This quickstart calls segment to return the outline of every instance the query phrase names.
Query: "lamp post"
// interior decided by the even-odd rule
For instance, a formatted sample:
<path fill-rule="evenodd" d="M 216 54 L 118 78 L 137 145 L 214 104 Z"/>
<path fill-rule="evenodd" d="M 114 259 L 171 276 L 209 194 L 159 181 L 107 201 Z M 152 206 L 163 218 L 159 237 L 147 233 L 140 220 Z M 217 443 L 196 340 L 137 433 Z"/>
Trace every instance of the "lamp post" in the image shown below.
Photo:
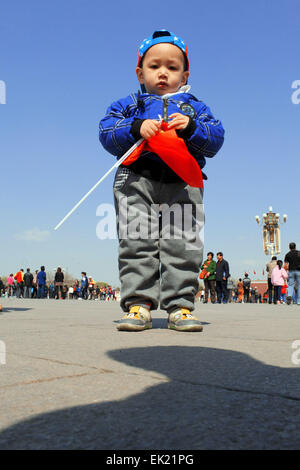
<path fill-rule="evenodd" d="M 277 254 L 281 253 L 280 232 L 280 213 L 274 213 L 271 205 L 269 208 L 269 212 L 263 214 L 261 219 L 257 214 L 255 218 L 257 223 L 258 224 L 262 223 L 263 231 L 263 246 L 265 254 L 273 256 L 275 252 Z M 282 219 L 285 224 L 288 216 L 284 214 Z"/>

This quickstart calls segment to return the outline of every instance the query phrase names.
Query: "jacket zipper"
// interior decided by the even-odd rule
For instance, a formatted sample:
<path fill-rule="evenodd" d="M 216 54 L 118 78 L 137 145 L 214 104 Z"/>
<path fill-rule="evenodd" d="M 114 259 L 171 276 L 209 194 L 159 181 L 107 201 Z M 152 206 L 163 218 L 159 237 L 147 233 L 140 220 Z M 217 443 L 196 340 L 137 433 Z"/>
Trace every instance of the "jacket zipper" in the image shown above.
<path fill-rule="evenodd" d="M 164 122 L 168 122 L 168 98 L 163 98 L 163 120 Z"/>

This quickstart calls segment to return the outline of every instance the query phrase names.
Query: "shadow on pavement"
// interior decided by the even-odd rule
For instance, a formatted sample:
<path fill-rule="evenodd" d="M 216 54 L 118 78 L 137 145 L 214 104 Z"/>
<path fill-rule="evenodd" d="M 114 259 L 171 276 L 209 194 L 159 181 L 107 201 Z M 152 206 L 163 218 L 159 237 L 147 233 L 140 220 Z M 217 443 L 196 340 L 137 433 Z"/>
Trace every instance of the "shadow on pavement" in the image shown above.
<path fill-rule="evenodd" d="M 14 307 L 3 307 L 2 305 L 2 312 L 0 312 L 1 313 L 3 313 L 13 311 L 25 311 L 32 310 L 32 308 L 28 308 Z"/>
<path fill-rule="evenodd" d="M 136 390 L 136 385 L 142 391 L 125 399 L 72 407 L 39 415 L 3 430 L 0 434 L 0 449 L 109 449 L 113 450 L 154 449 L 186 450 L 201 449 L 298 449 L 300 445 L 299 427 L 300 423 L 299 405 L 300 399 L 300 367 L 283 368 L 267 365 L 246 354 L 229 350 L 200 347 L 178 346 L 153 346 L 108 351 L 109 358 L 127 365 L 121 370 L 117 387 L 121 387 Z M 99 397 L 103 388 L 103 374 L 95 377 L 94 388 L 99 383 Z M 150 380 L 153 385 L 143 389 Z M 70 381 L 70 396 L 72 385 Z"/>

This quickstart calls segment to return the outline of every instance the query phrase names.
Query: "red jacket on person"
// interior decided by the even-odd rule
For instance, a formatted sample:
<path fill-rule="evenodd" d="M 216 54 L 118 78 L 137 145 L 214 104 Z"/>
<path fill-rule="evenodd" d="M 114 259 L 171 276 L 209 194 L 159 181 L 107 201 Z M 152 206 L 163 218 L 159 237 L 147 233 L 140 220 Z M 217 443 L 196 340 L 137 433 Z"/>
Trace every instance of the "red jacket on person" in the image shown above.
<path fill-rule="evenodd" d="M 15 275 L 14 278 L 17 282 L 18 284 L 23 282 L 23 275 L 22 271 L 18 271 Z"/>

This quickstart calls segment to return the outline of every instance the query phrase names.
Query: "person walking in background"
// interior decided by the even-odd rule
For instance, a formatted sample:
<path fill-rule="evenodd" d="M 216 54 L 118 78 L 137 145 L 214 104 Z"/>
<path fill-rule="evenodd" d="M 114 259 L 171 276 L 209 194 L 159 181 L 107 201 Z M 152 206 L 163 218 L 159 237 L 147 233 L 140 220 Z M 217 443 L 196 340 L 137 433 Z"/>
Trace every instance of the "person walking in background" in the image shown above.
<path fill-rule="evenodd" d="M 217 301 L 219 304 L 228 302 L 227 280 L 230 274 L 229 273 L 229 265 L 227 261 L 223 258 L 223 253 L 218 251 L 217 256 L 218 260 L 216 264 L 216 283 L 217 297 Z"/>
<path fill-rule="evenodd" d="M 23 281 L 24 271 L 25 270 L 21 269 L 15 274 L 14 279 L 16 280 L 17 286 L 16 297 L 19 298 L 23 295 Z"/>
<path fill-rule="evenodd" d="M 5 286 L 1 278 L 0 279 L 0 298 L 3 296 L 1 295 L 5 293 Z"/>
<path fill-rule="evenodd" d="M 268 291 L 265 291 L 263 295 L 263 303 L 268 303 Z"/>
<path fill-rule="evenodd" d="M 93 298 L 94 291 L 95 287 L 95 282 L 91 276 L 88 279 L 88 291 L 89 299 L 92 300 Z"/>
<path fill-rule="evenodd" d="M 41 266 L 41 270 L 38 272 L 37 277 L 38 290 L 37 291 L 37 298 L 45 298 L 46 279 L 45 266 Z"/>
<path fill-rule="evenodd" d="M 96 286 L 95 294 L 95 298 L 98 300 L 100 300 L 100 290 L 99 286 Z"/>
<path fill-rule="evenodd" d="M 55 283 L 55 298 L 58 299 L 59 299 L 59 291 L 60 293 L 60 297 L 63 298 L 63 289 L 64 275 L 62 271 L 61 267 L 58 267 L 56 272 L 54 281 Z"/>
<path fill-rule="evenodd" d="M 68 287 L 67 285 L 63 285 L 62 288 L 61 300 L 62 299 L 64 300 L 67 299 L 68 293 Z"/>
<path fill-rule="evenodd" d="M 55 290 L 54 281 L 52 282 L 50 282 L 49 287 L 49 299 L 54 299 L 55 297 Z"/>
<path fill-rule="evenodd" d="M 100 300 L 104 301 L 105 299 L 105 288 L 102 286 L 100 289 Z"/>
<path fill-rule="evenodd" d="M 254 291 L 254 299 L 255 303 L 260 303 L 259 299 L 259 295 L 260 295 L 258 292 L 257 288 L 255 286 Z"/>
<path fill-rule="evenodd" d="M 213 259 L 214 255 L 212 252 L 207 252 L 207 260 L 202 264 L 201 268 L 200 279 L 204 280 L 205 293 L 204 296 L 204 303 L 208 303 L 208 298 L 210 294 L 211 303 L 215 303 L 216 299 L 216 292 L 215 288 L 216 282 L 216 275 L 215 277 L 216 269 L 216 263 Z"/>
<path fill-rule="evenodd" d="M 73 285 L 73 298 L 77 300 L 79 296 L 79 280 L 76 280 L 74 284 Z"/>
<path fill-rule="evenodd" d="M 289 245 L 290 251 L 286 255 L 283 262 L 288 263 L 289 276 L 288 279 L 288 294 L 286 304 L 290 305 L 293 297 L 295 294 L 295 299 L 297 305 L 300 305 L 300 251 L 296 250 L 296 245 L 293 241 Z M 297 282 L 297 289 L 296 296 L 295 293 L 295 285 Z"/>
<path fill-rule="evenodd" d="M 277 264 L 277 257 L 275 256 L 273 256 L 270 262 L 266 264 L 266 270 L 268 273 L 268 292 L 269 304 L 272 304 L 272 302 L 277 303 L 275 302 L 274 293 L 274 289 L 271 279 L 272 272 L 274 268 Z"/>
<path fill-rule="evenodd" d="M 231 303 L 232 301 L 232 293 L 234 288 L 234 284 L 232 279 L 230 275 L 229 276 L 227 279 L 227 284 L 228 298 L 228 302 Z"/>
<path fill-rule="evenodd" d="M 86 273 L 87 272 L 81 272 L 82 279 L 81 280 L 81 295 L 82 299 L 86 300 L 87 298 L 87 297 L 88 279 Z"/>
<path fill-rule="evenodd" d="M 257 293 L 255 288 L 250 288 L 249 298 L 249 302 L 252 303 L 256 303 L 257 301 Z"/>
<path fill-rule="evenodd" d="M 8 283 L 8 297 L 12 296 L 13 294 L 14 277 L 12 273 L 8 276 L 7 285 Z"/>
<path fill-rule="evenodd" d="M 68 298 L 69 300 L 74 298 L 74 287 L 72 286 L 71 285 L 68 289 Z"/>
<path fill-rule="evenodd" d="M 107 288 L 107 300 L 111 300 L 112 296 L 112 287 L 109 285 Z"/>
<path fill-rule="evenodd" d="M 274 287 L 274 299 L 275 303 L 280 304 L 281 294 L 281 289 L 285 282 L 288 278 L 288 274 L 284 268 L 282 268 L 283 262 L 280 260 L 277 261 L 277 265 L 272 271 L 272 273 L 271 280 Z"/>
<path fill-rule="evenodd" d="M 238 290 L 238 302 L 241 303 L 243 302 L 244 291 L 243 286 L 243 282 L 241 278 L 239 278 L 239 281 L 237 286 Z"/>
<path fill-rule="evenodd" d="M 25 274 L 24 275 L 24 298 L 31 298 L 32 294 L 33 275 L 32 274 L 30 271 L 30 268 L 27 268 L 27 270 Z"/>
<path fill-rule="evenodd" d="M 37 290 L 38 282 L 37 280 L 38 270 L 36 270 L 33 276 L 32 291 L 32 298 L 37 298 Z"/>
<path fill-rule="evenodd" d="M 244 299 L 244 301 L 245 303 L 249 303 L 250 299 L 250 294 L 251 280 L 246 272 L 243 281 Z"/>

